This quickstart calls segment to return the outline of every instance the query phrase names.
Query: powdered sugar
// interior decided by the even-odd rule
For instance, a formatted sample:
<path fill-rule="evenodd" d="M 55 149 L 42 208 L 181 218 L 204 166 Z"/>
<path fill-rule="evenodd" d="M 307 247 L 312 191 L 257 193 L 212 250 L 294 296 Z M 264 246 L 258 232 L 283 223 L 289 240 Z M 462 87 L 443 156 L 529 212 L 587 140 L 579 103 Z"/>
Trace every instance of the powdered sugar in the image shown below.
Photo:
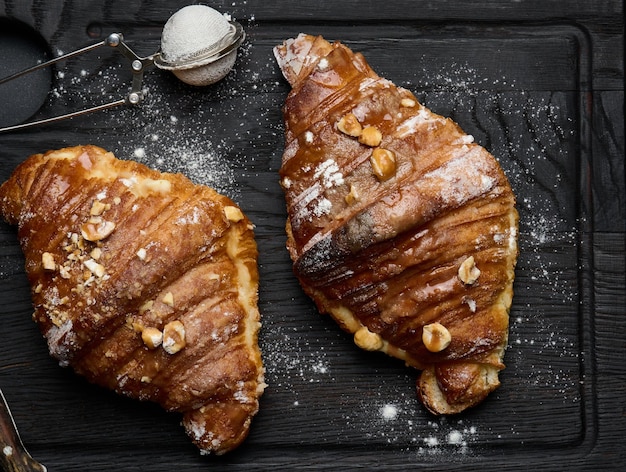
<path fill-rule="evenodd" d="M 234 169 L 229 155 L 233 152 L 224 139 L 211 132 L 201 110 L 195 113 L 185 113 L 183 118 L 173 111 L 172 103 L 163 89 L 163 78 L 157 71 L 144 75 L 146 99 L 136 107 L 115 107 L 107 116 L 115 122 L 126 124 L 124 136 L 120 139 L 116 149 L 107 144 L 100 144 L 115 153 L 118 158 L 135 160 L 161 171 L 182 173 L 196 183 L 207 185 L 233 198 L 238 197 Z M 123 59 L 95 72 L 89 71 L 85 74 L 71 75 L 59 71 L 56 87 L 53 91 L 57 105 L 66 109 L 76 108 L 75 101 L 92 106 L 119 99 L 127 88 Z"/>
<path fill-rule="evenodd" d="M 70 363 L 68 358 L 70 347 L 75 339 L 75 335 L 73 331 L 73 324 L 71 320 L 68 320 L 57 327 L 53 325 L 51 327 L 47 332 L 46 337 L 51 355 L 58 359 L 61 366 L 66 366 Z"/>
<path fill-rule="evenodd" d="M 409 87 L 423 94 L 424 104 L 444 115 L 456 114 L 472 134 L 500 160 L 516 191 L 521 218 L 520 255 L 511 322 L 510 346 L 504 359 L 508 367 L 504 372 L 503 386 L 488 399 L 483 413 L 448 419 L 430 417 L 417 400 L 413 386 L 415 372 L 407 368 L 407 375 L 397 378 L 365 368 L 371 389 L 355 388 L 352 399 L 350 389 L 356 381 L 340 370 L 355 359 L 341 359 L 333 352 L 340 346 L 342 354 L 351 342 L 331 329 L 313 334 L 313 327 L 300 321 L 314 319 L 318 316 L 313 308 L 294 314 L 301 306 L 298 300 L 281 300 L 281 308 L 264 302 L 263 356 L 268 372 L 267 417 L 293 407 L 304 427 L 312 426 L 309 398 L 326 393 L 325 387 L 342 395 L 328 396 L 328 408 L 320 413 L 338 435 L 351 436 L 358 445 L 363 442 L 386 445 L 432 461 L 468 456 L 493 439 L 532 439 L 533 427 L 518 418 L 534 418 L 535 397 L 575 412 L 580 404 L 580 334 L 564 321 L 563 313 L 572 318 L 578 317 L 581 300 L 577 275 L 580 234 L 576 208 L 570 212 L 581 196 L 564 189 L 576 187 L 574 154 L 565 144 L 573 137 L 575 115 L 558 95 L 518 90 L 515 79 L 499 78 L 502 91 L 492 91 L 494 81 L 466 64 L 455 63 L 439 71 L 427 70 L 419 87 Z M 171 104 L 159 81 L 164 78 L 151 73 L 147 80 L 149 96 L 138 108 L 112 110 L 112 126 L 121 126 L 115 153 L 120 157 L 134 159 L 162 170 L 182 172 L 198 183 L 205 183 L 232 196 L 238 196 L 237 174 L 238 140 L 253 142 L 266 130 L 278 131 L 278 112 L 270 112 L 258 106 L 244 114 L 226 99 L 219 106 L 241 114 L 241 129 L 230 133 L 228 141 L 206 124 L 206 116 L 214 111 L 207 109 L 186 113 Z M 127 84 L 119 79 L 116 66 L 108 66 L 97 73 L 110 87 L 100 95 L 102 81 L 91 82 L 87 73 L 70 80 L 68 75 L 59 74 L 57 91 L 62 99 L 66 88 L 73 88 L 91 101 L 117 97 Z M 333 161 L 308 171 L 319 172 L 324 181 L 309 209 L 318 217 L 329 211 L 330 201 L 318 196 L 343 180 Z M 527 395 L 528 405 L 508 427 L 491 431 L 490 411 L 503 411 L 503 404 L 516 395 Z M 273 88 L 272 82 L 259 80 L 259 63 L 244 72 L 250 76 L 249 91 L 236 90 L 221 92 L 246 95 L 262 87 Z M 278 135 L 268 147 L 278 157 L 282 136 Z M 271 277 L 265 281 L 271 293 L 283 290 Z M 245 156 L 250 175 L 254 176 L 255 156 Z M 266 171 L 266 163 L 259 160 L 259 169 Z M 283 308 L 290 316 L 279 320 Z M 477 186 L 488 186 L 488 181 L 479 180 Z M 279 96 L 272 105 L 280 109 Z M 407 132 L 418 123 L 407 123 Z"/>
<path fill-rule="evenodd" d="M 398 414 L 398 410 L 396 406 L 392 404 L 386 404 L 380 408 L 381 415 L 384 420 L 391 421 L 396 419 Z"/>
<path fill-rule="evenodd" d="M 342 185 L 344 182 L 343 176 L 336 162 L 332 159 L 328 159 L 319 164 L 314 173 L 314 179 L 317 180 L 321 179 L 322 186 L 328 189 L 334 186 Z"/>

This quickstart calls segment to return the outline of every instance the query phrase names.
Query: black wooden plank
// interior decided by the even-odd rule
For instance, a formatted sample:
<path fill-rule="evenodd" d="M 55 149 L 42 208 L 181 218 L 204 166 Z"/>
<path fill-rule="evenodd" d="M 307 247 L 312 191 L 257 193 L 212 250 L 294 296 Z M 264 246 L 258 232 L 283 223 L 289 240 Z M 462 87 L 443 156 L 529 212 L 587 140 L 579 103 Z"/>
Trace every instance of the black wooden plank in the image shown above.
<path fill-rule="evenodd" d="M 126 158 L 141 160 L 164 170 L 183 171 L 196 181 L 211 184 L 240 203 L 254 221 L 260 251 L 262 331 L 261 341 L 270 384 L 247 442 L 235 453 L 222 458 L 200 457 L 178 425 L 179 419 L 152 406 L 130 401 L 90 385 L 53 362 L 30 316 L 31 306 L 14 229 L 0 224 L 0 381 L 29 450 L 54 470 L 185 470 L 354 469 L 422 467 L 427 470 L 590 470 L 619 470 L 625 459 L 620 439 L 626 432 L 623 414 L 626 349 L 624 251 L 625 212 L 623 94 L 623 23 L 621 2 L 472 2 L 421 3 L 394 0 L 382 6 L 374 2 L 301 2 L 215 2 L 211 5 L 242 20 L 249 35 L 231 75 L 213 88 L 197 89 L 183 85 L 170 74 L 155 70 L 146 75 L 149 99 L 138 108 L 125 108 L 27 132 L 0 135 L 0 177 L 3 181 L 27 154 L 83 142 L 99 144 Z M 300 31 L 322 33 L 362 51 L 380 74 L 414 91 L 427 106 L 454 119 L 499 158 L 517 193 L 521 218 L 520 255 L 503 385 L 485 404 L 456 418 L 432 418 L 419 406 L 414 393 L 415 372 L 384 356 L 362 352 L 326 317 L 320 316 L 294 280 L 284 245 L 284 206 L 277 175 L 282 149 L 281 107 L 288 88 L 272 59 L 271 46 Z M 163 21 L 186 2 L 0 2 L 0 15 L 9 14 L 32 24 L 49 41 L 55 54 L 86 45 L 111 31 L 122 31 L 128 40 L 147 54 L 157 50 Z M 113 51 L 104 50 L 57 67 L 51 98 L 40 114 L 53 114 L 119 96 L 131 82 L 126 62 Z"/>

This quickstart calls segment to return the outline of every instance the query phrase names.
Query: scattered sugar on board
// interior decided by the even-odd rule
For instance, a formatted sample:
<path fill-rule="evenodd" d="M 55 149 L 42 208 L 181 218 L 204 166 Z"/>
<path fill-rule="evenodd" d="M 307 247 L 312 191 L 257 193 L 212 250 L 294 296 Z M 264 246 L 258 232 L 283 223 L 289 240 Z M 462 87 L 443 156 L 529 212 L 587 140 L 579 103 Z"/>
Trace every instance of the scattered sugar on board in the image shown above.
<path fill-rule="evenodd" d="M 265 344 L 264 339 L 260 340 L 266 371 L 266 381 L 269 385 L 268 390 L 287 395 L 294 408 L 301 405 L 300 392 L 301 388 L 307 388 L 306 385 L 332 382 L 336 381 L 332 374 L 330 362 L 328 358 L 325 345 L 317 346 L 320 340 L 307 338 L 306 333 L 312 327 L 289 327 L 285 324 L 269 318 L 264 321 L 263 330 L 271 330 L 273 341 Z"/>
<path fill-rule="evenodd" d="M 520 135 L 493 142 L 489 148 L 500 161 L 518 196 L 518 206 L 522 218 L 520 244 L 525 259 L 520 268 L 535 287 L 541 286 L 542 296 L 574 312 L 579 308 L 578 287 L 568 271 L 577 270 L 577 259 L 567 260 L 565 268 L 556 256 L 562 246 L 571 247 L 574 257 L 579 239 L 578 222 L 569 220 L 561 211 L 556 200 L 548 202 L 535 193 L 539 186 L 535 177 L 544 173 L 546 163 L 565 161 L 570 157 L 560 147 L 560 142 L 572 139 L 573 131 L 570 119 L 562 116 L 564 112 L 556 102 L 515 89 L 514 81 L 501 80 L 512 92 L 481 91 L 488 83 L 469 67 L 458 67 L 446 82 L 446 89 L 428 93 L 424 105 L 429 106 L 428 97 L 447 103 L 452 95 L 452 109 L 476 109 L 478 103 L 499 104 L 503 127 L 507 126 L 506 117 L 518 113 L 527 117 L 528 129 L 513 130 Z M 429 418 L 411 388 L 391 395 L 369 397 L 354 408 L 339 410 L 344 422 L 333 424 L 352 435 L 390 444 L 418 455 L 447 460 L 452 456 L 464 457 L 477 451 L 481 445 L 495 439 L 503 441 L 531 439 L 533 432 L 523 424 L 499 425 L 497 430 L 489 423 L 474 424 L 466 419 Z M 529 376 L 520 380 L 532 404 L 534 397 L 545 398 L 546 387 L 560 394 L 550 396 L 551 403 L 580 403 L 579 352 L 577 333 L 566 332 L 563 327 L 563 320 L 553 316 L 541 306 L 521 306 L 514 301 L 511 323 L 510 345 L 505 358 L 508 368 L 504 373 L 510 377 Z M 305 396 L 293 388 L 305 382 L 346 382 L 328 375 L 331 365 L 326 351 L 321 350 L 321 362 L 312 352 L 302 351 L 304 331 L 287 332 L 283 329 L 280 333 L 281 345 L 265 346 L 271 386 L 290 396 L 294 408 L 307 408 Z M 567 183 L 568 174 L 558 171 L 549 174 L 550 181 L 541 183 L 544 188 L 557 189 Z M 548 121 L 552 125 L 541 130 L 540 121 Z M 396 386 L 407 386 L 404 377 Z M 518 96 L 515 100 L 508 97 L 508 93 Z M 558 367 L 553 359 L 561 359 Z M 480 138 L 480 132 L 471 132 Z M 485 144 L 483 136 L 478 143 Z"/>
<path fill-rule="evenodd" d="M 134 107 L 124 106 L 116 107 L 107 112 L 106 119 L 112 121 L 112 127 L 123 123 L 123 135 L 115 148 L 110 148 L 119 158 L 135 160 L 161 171 L 182 173 L 195 183 L 204 184 L 236 200 L 238 196 L 233 159 L 232 145 L 208 129 L 202 113 L 184 113 L 179 116 L 159 81 L 164 81 L 157 71 L 144 76 L 145 101 Z M 58 72 L 56 85 L 52 92 L 54 99 L 67 109 L 98 105 L 122 98 L 129 85 L 123 69 L 126 65 L 122 57 L 94 72 L 84 69 L 73 76 L 63 71 Z"/>
<path fill-rule="evenodd" d="M 565 160 L 569 157 L 559 144 L 570 139 L 573 133 L 571 119 L 562 117 L 562 104 L 550 97 L 542 97 L 516 89 L 515 81 L 502 79 L 499 86 L 514 93 L 486 91 L 493 82 L 466 65 L 454 64 L 441 71 L 432 81 L 437 84 L 422 101 L 436 112 L 449 116 L 448 111 L 473 110 L 477 103 L 500 107 L 503 126 L 507 125 L 506 116 L 524 115 L 530 128 L 515 130 L 511 139 L 494 140 L 489 148 L 502 164 L 516 191 L 521 215 L 521 250 L 530 258 L 527 262 L 532 281 L 539 284 L 555 302 L 575 310 L 578 304 L 578 288 L 551 256 L 559 245 L 575 245 L 578 239 L 578 231 L 573 223 L 561 216 L 553 201 L 548 209 L 543 199 L 535 197 L 530 189 L 551 160 Z M 145 83 L 152 88 L 145 102 L 135 109 L 114 109 L 115 121 L 124 122 L 137 119 L 143 126 L 130 127 L 115 152 L 165 171 L 182 172 L 196 182 L 207 184 L 234 198 L 237 190 L 231 185 L 235 172 L 227 156 L 237 156 L 237 151 L 211 133 L 198 118 L 178 115 L 158 90 L 158 78 L 147 74 Z M 443 419 L 428 420 L 415 395 L 402 392 L 391 397 L 364 400 L 359 410 L 345 413 L 345 428 L 354 428 L 371 438 L 406 447 L 420 455 L 441 456 L 470 454 L 472 445 L 481 443 L 481 435 L 499 438 L 518 434 L 513 424 L 510 431 L 491 431 L 486 424 L 478 428 L 467 421 Z M 515 299 L 511 322 L 511 340 L 506 359 L 508 364 L 524 363 L 531 352 L 540 354 L 532 368 L 533 375 L 524 380 L 533 388 L 556 387 L 563 401 L 577 402 L 577 372 L 579 347 L 571 335 L 563 334 L 559 319 L 549 319 L 544 311 L 530 306 L 515 310 Z M 294 408 L 307 408 L 301 391 L 304 385 L 335 382 L 328 353 L 323 349 L 312 350 L 308 344 L 306 328 L 290 330 L 277 323 L 270 327 L 265 323 L 265 329 L 272 329 L 274 341 L 263 348 L 270 393 L 272 389 L 290 397 Z M 94 74 L 82 70 L 76 78 L 59 71 L 54 97 L 71 101 L 68 97 L 73 94 L 87 103 L 118 99 L 129 83 L 119 78 L 119 66 L 107 66 Z M 250 113 L 243 113 L 238 138 L 274 148 L 280 139 L 280 125 L 270 120 L 272 113 L 263 110 L 255 116 Z M 258 94 L 277 84 L 260 81 L 259 64 L 245 63 L 252 46 L 248 43 L 241 48 L 244 68 L 241 72 L 253 79 L 252 94 Z M 556 189 L 566 183 L 568 175 L 556 170 L 546 186 Z M 572 370 L 556 367 L 549 361 L 555 357 L 571 359 Z M 425 82 L 418 87 L 406 86 L 413 91 L 433 85 Z M 478 132 L 473 132 L 480 144 L 485 144 Z M 106 91 L 101 90 L 102 82 L 109 83 Z M 269 130 L 265 135 L 255 130 L 262 128 Z M 506 371 L 516 376 L 514 366 Z M 168 159 L 171 155 L 180 156 L 177 160 Z M 551 126 L 538 126 L 545 121 Z"/>
<path fill-rule="evenodd" d="M 481 436 L 479 432 L 479 428 L 466 419 L 460 419 L 441 417 L 434 418 L 424 414 L 423 408 L 416 399 L 414 392 L 396 391 L 392 400 L 379 392 L 377 398 L 373 401 L 362 401 L 358 411 L 343 418 L 345 426 L 357 428 L 363 421 L 368 425 L 365 434 L 369 440 L 387 443 L 421 456 L 437 457 L 448 459 L 452 456 L 464 457 L 473 453 L 470 447 L 480 443 Z"/>
<path fill-rule="evenodd" d="M 520 213 L 520 234 L 519 243 L 521 254 L 517 269 L 518 275 L 525 274 L 529 285 L 522 285 L 522 276 L 516 282 L 511 322 L 509 348 L 505 359 L 510 368 L 506 372 L 531 372 L 526 380 L 532 389 L 548 387 L 559 392 L 554 402 L 580 403 L 580 353 L 579 334 L 565 328 L 572 323 L 552 313 L 550 306 L 560 306 L 560 313 L 577 313 L 581 302 L 579 290 L 580 286 L 579 247 L 581 243 L 581 230 L 586 224 L 585 216 L 572 221 L 571 213 L 579 214 L 577 208 L 568 214 L 568 208 L 578 202 L 576 156 L 577 152 L 575 110 L 570 110 L 564 94 L 522 90 L 515 79 L 486 77 L 468 64 L 452 63 L 439 70 L 425 69 L 417 85 L 407 84 L 406 88 L 416 91 L 423 91 L 421 101 L 435 112 L 454 118 L 483 145 L 499 160 L 517 195 L 517 206 Z M 489 135 L 484 135 L 482 120 L 489 120 Z M 525 298 L 538 301 L 522 306 L 518 301 Z M 529 358 L 536 359 L 529 368 Z M 490 111 L 482 115 L 481 109 Z"/>

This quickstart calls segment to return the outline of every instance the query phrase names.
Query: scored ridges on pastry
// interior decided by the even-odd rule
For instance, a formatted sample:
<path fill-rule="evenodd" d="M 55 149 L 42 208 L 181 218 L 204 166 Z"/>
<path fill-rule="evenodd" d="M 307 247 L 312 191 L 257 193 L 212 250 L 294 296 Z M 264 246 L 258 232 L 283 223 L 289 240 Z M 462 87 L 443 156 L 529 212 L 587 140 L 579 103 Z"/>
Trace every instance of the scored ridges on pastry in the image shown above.
<path fill-rule="evenodd" d="M 162 173 L 135 162 L 118 159 L 97 146 L 78 146 L 31 156 L 23 162 L 0 188 L 0 212 L 9 223 L 17 225 L 35 310 L 33 316 L 46 339 L 51 355 L 90 381 L 130 397 L 157 402 L 167 410 L 182 413 L 184 428 L 202 453 L 222 454 L 236 448 L 246 437 L 264 389 L 264 370 L 257 340 L 259 328 L 257 251 L 252 224 L 236 204 L 208 187 L 194 184 L 183 175 Z"/>
<path fill-rule="evenodd" d="M 362 56 L 339 42 L 331 43 L 320 36 L 301 34 L 273 48 L 281 71 L 292 87 L 284 105 L 285 145 L 280 174 L 288 211 L 287 246 L 297 276 L 305 292 L 315 301 L 320 311 L 331 314 L 341 327 L 354 335 L 354 342 L 363 349 L 385 352 L 422 371 L 417 384 L 418 394 L 430 412 L 441 414 L 457 413 L 482 401 L 497 386 L 508 335 L 508 321 L 517 252 L 518 217 L 512 189 L 497 160 L 452 121 L 425 108 L 412 93 L 375 74 Z"/>

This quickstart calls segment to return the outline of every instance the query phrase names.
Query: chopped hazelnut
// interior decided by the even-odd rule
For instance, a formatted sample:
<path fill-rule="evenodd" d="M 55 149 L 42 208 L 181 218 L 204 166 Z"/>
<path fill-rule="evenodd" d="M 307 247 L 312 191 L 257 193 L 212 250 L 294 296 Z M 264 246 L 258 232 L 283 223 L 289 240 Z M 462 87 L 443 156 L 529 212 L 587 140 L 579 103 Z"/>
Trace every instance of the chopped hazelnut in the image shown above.
<path fill-rule="evenodd" d="M 69 268 L 69 267 L 64 266 L 60 266 L 59 269 L 59 273 L 62 278 L 65 279 L 69 280 L 71 278 L 71 274 Z"/>
<path fill-rule="evenodd" d="M 402 107 L 406 107 L 411 108 L 416 106 L 416 101 L 410 98 L 403 98 L 400 103 Z"/>
<path fill-rule="evenodd" d="M 174 297 L 172 293 L 173 292 L 168 292 L 163 296 L 162 301 L 163 303 L 171 307 L 175 306 L 174 305 Z"/>
<path fill-rule="evenodd" d="M 357 190 L 355 186 L 351 184 L 350 187 L 350 192 L 345 196 L 345 200 L 348 205 L 351 205 L 357 202 L 359 198 L 359 195 Z"/>
<path fill-rule="evenodd" d="M 358 139 L 360 143 L 368 146 L 373 147 L 379 146 L 382 140 L 382 134 L 379 129 L 374 126 L 366 126 L 362 131 Z"/>
<path fill-rule="evenodd" d="M 102 253 L 102 252 L 101 248 L 97 247 L 90 252 L 90 256 L 95 260 L 97 260 L 101 257 Z"/>
<path fill-rule="evenodd" d="M 174 354 L 178 352 L 186 346 L 185 333 L 185 329 L 183 323 L 177 319 L 165 325 L 163 332 L 163 339 L 162 346 L 165 351 L 170 354 Z"/>
<path fill-rule="evenodd" d="M 147 311 L 151 310 L 154 304 L 154 301 L 152 300 L 147 300 L 139 309 L 139 313 L 141 314 L 146 312 Z"/>
<path fill-rule="evenodd" d="M 94 216 L 98 216 L 102 214 L 105 210 L 106 208 L 106 204 L 105 204 L 99 200 L 94 200 L 94 201 L 90 210 L 90 215 Z"/>
<path fill-rule="evenodd" d="M 463 297 L 462 302 L 465 304 L 467 304 L 471 312 L 474 313 L 476 312 L 477 304 L 475 300 L 469 297 Z"/>
<path fill-rule="evenodd" d="M 355 137 L 359 137 L 363 130 L 361 125 L 355 115 L 351 113 L 348 113 L 342 117 L 337 124 L 337 129 L 343 133 L 349 136 Z"/>
<path fill-rule="evenodd" d="M 136 253 L 139 259 L 143 260 L 147 259 L 146 258 L 147 253 L 145 248 L 140 248 Z"/>
<path fill-rule="evenodd" d="M 237 222 L 241 221 L 244 217 L 242 211 L 238 208 L 234 206 L 225 206 L 224 209 L 224 213 L 229 221 L 233 222 Z"/>
<path fill-rule="evenodd" d="M 92 274 L 97 277 L 103 277 L 105 273 L 105 269 L 104 266 L 103 266 L 92 259 L 88 259 L 83 263 L 88 270 Z"/>
<path fill-rule="evenodd" d="M 81 226 L 81 233 L 84 239 L 90 241 L 95 242 L 104 239 L 110 235 L 114 230 L 116 226 L 115 223 L 109 221 L 103 220 L 91 219 L 87 222 Z"/>
<path fill-rule="evenodd" d="M 158 347 L 162 344 L 163 340 L 163 333 L 156 328 L 152 327 L 146 327 L 141 332 L 142 340 L 146 346 L 150 349 L 154 349 Z"/>
<path fill-rule="evenodd" d="M 437 322 L 426 325 L 423 327 L 422 340 L 426 348 L 431 352 L 439 352 L 447 348 L 451 342 L 451 335 L 447 328 Z"/>
<path fill-rule="evenodd" d="M 378 350 L 383 347 L 383 342 L 381 337 L 376 333 L 371 332 L 367 327 L 364 326 L 355 332 L 354 337 L 354 341 L 356 345 L 362 349 L 370 351 L 374 351 Z"/>
<path fill-rule="evenodd" d="M 56 268 L 56 264 L 54 260 L 54 258 L 52 254 L 48 252 L 44 252 L 42 255 L 42 265 L 44 270 L 50 271 L 54 271 Z"/>
<path fill-rule="evenodd" d="M 474 258 L 473 256 L 469 256 L 462 262 L 458 270 L 458 276 L 461 281 L 466 285 L 470 285 L 474 284 L 480 275 L 481 271 L 476 267 Z"/>
<path fill-rule="evenodd" d="M 139 333 L 141 333 L 144 329 L 144 325 L 141 323 L 136 321 L 132 321 L 131 324 L 132 329 L 136 332 Z"/>
<path fill-rule="evenodd" d="M 374 174 L 381 181 L 386 181 L 395 175 L 396 171 L 396 160 L 394 152 L 383 148 L 377 148 L 373 150 L 370 159 Z"/>

